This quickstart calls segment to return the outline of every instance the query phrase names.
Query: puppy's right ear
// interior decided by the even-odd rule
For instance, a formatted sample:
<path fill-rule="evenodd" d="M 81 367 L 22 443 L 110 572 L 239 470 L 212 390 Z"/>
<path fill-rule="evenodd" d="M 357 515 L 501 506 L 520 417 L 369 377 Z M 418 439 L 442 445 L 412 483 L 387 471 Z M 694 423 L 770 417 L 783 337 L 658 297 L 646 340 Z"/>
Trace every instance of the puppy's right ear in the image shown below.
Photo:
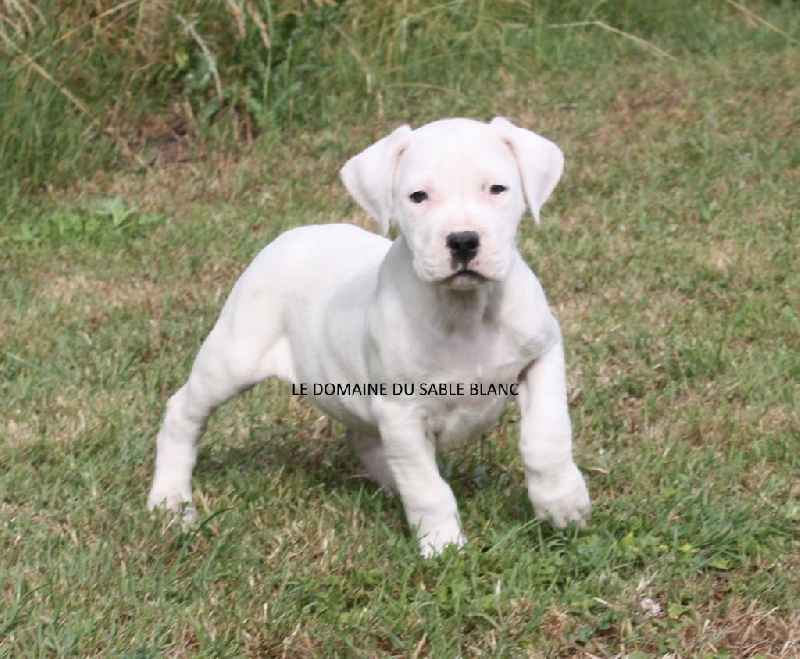
<path fill-rule="evenodd" d="M 393 184 L 395 171 L 400 157 L 407 145 L 412 129 L 406 124 L 394 130 L 391 134 L 377 142 L 349 160 L 339 172 L 348 191 L 364 210 L 376 220 L 383 234 L 387 234 L 393 211 Z"/>

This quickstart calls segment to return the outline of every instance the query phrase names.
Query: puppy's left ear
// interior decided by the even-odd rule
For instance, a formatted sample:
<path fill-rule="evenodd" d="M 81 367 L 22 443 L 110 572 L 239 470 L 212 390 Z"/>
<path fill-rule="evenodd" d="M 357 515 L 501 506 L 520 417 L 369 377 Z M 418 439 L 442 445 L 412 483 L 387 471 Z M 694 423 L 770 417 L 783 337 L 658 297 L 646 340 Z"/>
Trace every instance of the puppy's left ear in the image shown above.
<path fill-rule="evenodd" d="M 564 159 L 562 151 L 552 142 L 531 131 L 517 127 L 505 118 L 497 117 L 490 123 L 509 145 L 517 161 L 525 194 L 536 223 L 539 224 L 539 211 L 554 190 L 563 173 Z"/>
<path fill-rule="evenodd" d="M 412 131 L 407 124 L 396 129 L 388 136 L 380 140 L 349 160 L 339 172 L 348 191 L 364 210 L 376 219 L 383 234 L 387 233 L 393 213 L 393 186 L 396 167 Z"/>

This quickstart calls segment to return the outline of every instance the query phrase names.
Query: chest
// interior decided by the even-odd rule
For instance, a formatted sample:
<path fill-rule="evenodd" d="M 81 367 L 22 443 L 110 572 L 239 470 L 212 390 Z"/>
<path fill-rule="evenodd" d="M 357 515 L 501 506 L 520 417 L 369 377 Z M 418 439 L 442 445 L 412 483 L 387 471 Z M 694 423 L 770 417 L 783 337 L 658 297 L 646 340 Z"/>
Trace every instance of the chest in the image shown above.
<path fill-rule="evenodd" d="M 497 421 L 509 396 L 502 394 L 482 394 L 476 391 L 471 393 L 470 388 L 480 386 L 472 384 L 465 393 L 459 396 L 437 397 L 430 397 L 421 404 L 420 408 L 426 433 L 437 446 L 447 448 L 483 434 Z"/>
<path fill-rule="evenodd" d="M 416 363 L 416 373 L 405 372 L 406 394 L 411 394 L 415 406 L 422 416 L 427 433 L 440 446 L 452 445 L 482 434 L 496 422 L 507 400 L 517 395 L 519 375 L 533 358 L 532 352 L 519 344 L 516 338 L 500 332 L 476 337 L 453 337 L 450 342 L 440 345 L 433 356 L 429 355 L 427 361 Z"/>

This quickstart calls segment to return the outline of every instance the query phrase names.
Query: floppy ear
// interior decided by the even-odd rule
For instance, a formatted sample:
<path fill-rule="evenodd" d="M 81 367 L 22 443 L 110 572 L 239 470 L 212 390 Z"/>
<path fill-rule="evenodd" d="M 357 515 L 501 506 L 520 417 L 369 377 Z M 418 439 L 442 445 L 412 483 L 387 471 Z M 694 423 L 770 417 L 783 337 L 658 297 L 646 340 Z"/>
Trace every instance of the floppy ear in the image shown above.
<path fill-rule="evenodd" d="M 412 131 L 408 124 L 395 129 L 391 134 L 377 142 L 349 160 L 340 171 L 341 178 L 350 194 L 366 212 L 376 219 L 383 234 L 387 234 L 393 211 L 392 191 L 396 166 Z"/>
<path fill-rule="evenodd" d="M 539 224 L 539 211 L 553 191 L 562 175 L 564 163 L 563 153 L 554 143 L 528 130 L 520 128 L 504 118 L 499 117 L 492 120 L 491 124 L 509 145 L 517 161 L 525 194 L 536 223 Z"/>

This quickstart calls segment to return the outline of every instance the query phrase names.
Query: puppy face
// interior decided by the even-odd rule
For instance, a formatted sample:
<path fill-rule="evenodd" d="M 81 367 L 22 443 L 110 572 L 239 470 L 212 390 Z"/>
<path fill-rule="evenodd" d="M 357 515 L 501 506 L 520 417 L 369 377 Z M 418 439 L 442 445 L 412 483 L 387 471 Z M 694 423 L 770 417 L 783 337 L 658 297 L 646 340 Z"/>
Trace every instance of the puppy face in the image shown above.
<path fill-rule="evenodd" d="M 555 144 L 502 118 L 498 118 L 487 124 L 466 119 L 447 119 L 428 124 L 414 131 L 404 125 L 347 162 L 341 172 L 344 183 L 355 199 L 374 217 L 385 233 L 392 218 L 396 221 L 409 246 L 415 271 L 421 280 L 457 290 L 468 290 L 489 281 L 503 280 L 508 273 L 515 253 L 514 238 L 527 201 L 537 222 L 539 210 L 557 184 L 563 169 L 563 155 Z"/>
<path fill-rule="evenodd" d="M 412 133 L 406 147 L 399 156 L 393 188 L 393 202 L 395 219 L 409 246 L 416 274 L 424 281 L 459 290 L 474 288 L 484 282 L 503 280 L 509 271 L 515 249 L 515 234 L 525 206 L 522 184 L 517 163 L 511 148 L 490 125 L 466 120 L 448 120 L 427 125 Z"/>

